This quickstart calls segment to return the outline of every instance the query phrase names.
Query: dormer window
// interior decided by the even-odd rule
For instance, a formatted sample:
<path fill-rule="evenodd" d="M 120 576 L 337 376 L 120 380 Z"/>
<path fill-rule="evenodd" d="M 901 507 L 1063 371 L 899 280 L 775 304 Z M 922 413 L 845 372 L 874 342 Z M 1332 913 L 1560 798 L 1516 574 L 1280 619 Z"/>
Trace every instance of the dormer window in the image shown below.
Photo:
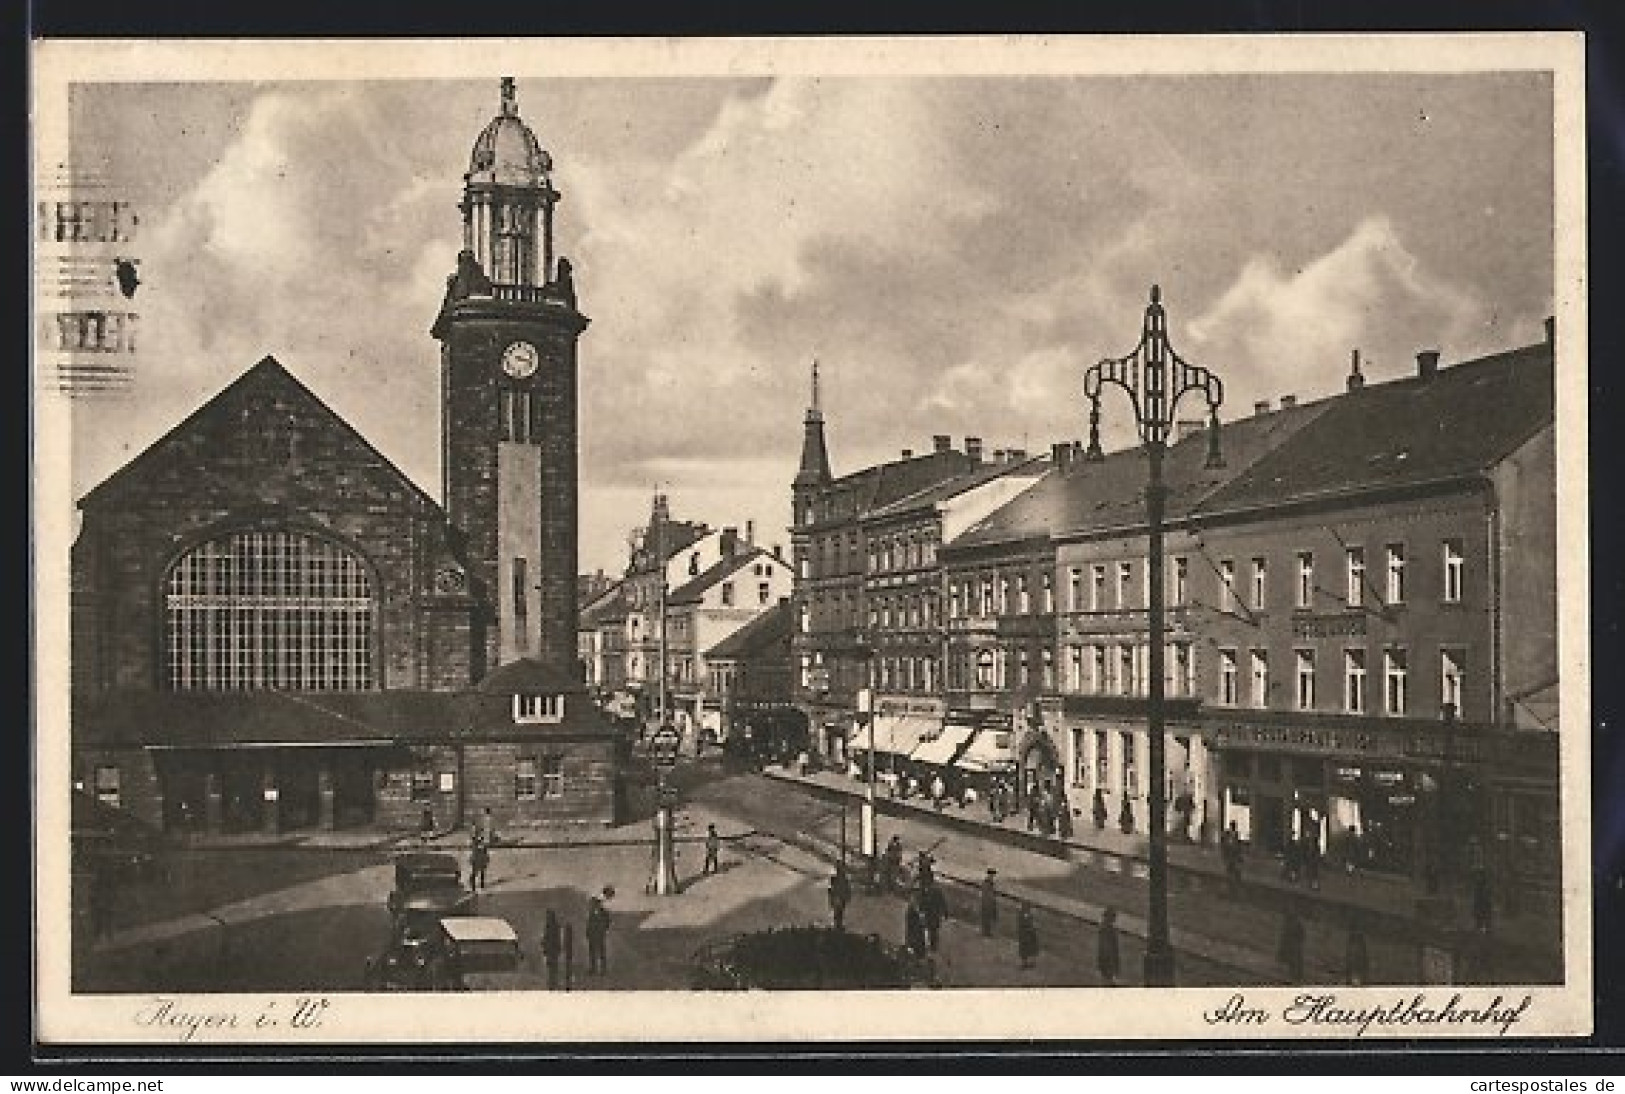
<path fill-rule="evenodd" d="M 516 724 L 531 724 L 556 723 L 563 720 L 564 710 L 564 696 L 558 695 L 514 694 L 513 699 L 513 719 Z"/>

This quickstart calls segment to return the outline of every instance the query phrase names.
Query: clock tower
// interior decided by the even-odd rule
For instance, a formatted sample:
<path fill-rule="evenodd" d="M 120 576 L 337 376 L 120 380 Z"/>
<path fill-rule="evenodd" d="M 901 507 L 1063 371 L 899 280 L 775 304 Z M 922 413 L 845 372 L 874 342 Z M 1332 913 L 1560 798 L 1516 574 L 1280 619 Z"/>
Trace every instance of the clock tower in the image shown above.
<path fill-rule="evenodd" d="M 513 79 L 502 79 L 500 110 L 475 141 L 461 203 L 464 242 L 432 332 L 441 345 L 443 502 L 468 564 L 471 590 L 482 606 L 471 674 L 476 680 L 500 664 L 526 657 L 577 678 L 577 340 L 589 321 L 577 309 L 570 264 L 554 252 L 553 217 L 561 195 L 551 185 L 552 161 L 518 111 Z"/>

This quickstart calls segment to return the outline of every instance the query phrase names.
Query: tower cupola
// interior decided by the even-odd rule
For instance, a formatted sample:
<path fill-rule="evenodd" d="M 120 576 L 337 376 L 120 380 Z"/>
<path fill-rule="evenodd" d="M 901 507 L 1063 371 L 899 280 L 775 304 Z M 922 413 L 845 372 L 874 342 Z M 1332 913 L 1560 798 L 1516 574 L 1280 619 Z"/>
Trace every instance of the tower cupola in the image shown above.
<path fill-rule="evenodd" d="M 477 137 L 471 153 L 461 208 L 464 222 L 464 250 L 470 253 L 491 283 L 508 286 L 545 286 L 555 279 L 553 211 L 561 197 L 551 183 L 552 158 L 519 114 L 514 78 L 502 78 L 499 111 Z"/>

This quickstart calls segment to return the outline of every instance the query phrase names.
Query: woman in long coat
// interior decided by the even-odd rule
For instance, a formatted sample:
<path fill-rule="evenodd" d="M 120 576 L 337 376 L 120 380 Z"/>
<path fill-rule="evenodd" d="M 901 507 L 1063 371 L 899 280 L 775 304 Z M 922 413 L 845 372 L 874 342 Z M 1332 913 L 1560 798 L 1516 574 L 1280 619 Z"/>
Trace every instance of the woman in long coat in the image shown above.
<path fill-rule="evenodd" d="M 904 919 L 904 940 L 906 948 L 917 957 L 923 957 L 927 951 L 924 921 L 917 896 L 911 896 L 905 908 Z"/>
<path fill-rule="evenodd" d="M 1120 971 L 1120 952 L 1119 939 L 1116 926 L 1116 909 L 1108 908 L 1104 911 L 1098 934 L 1097 968 L 1105 984 L 1114 987 Z"/>
<path fill-rule="evenodd" d="M 1033 967 L 1039 951 L 1039 940 L 1031 906 L 1024 902 L 1021 906 L 1018 919 L 1017 930 L 1018 955 L 1023 969 L 1029 969 Z"/>

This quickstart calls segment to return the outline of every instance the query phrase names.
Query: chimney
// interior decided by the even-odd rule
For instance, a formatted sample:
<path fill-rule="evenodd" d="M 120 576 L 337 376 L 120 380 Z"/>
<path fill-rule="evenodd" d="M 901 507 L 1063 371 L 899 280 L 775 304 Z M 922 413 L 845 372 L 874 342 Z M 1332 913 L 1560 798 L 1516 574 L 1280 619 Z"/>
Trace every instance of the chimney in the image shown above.
<path fill-rule="evenodd" d="M 1360 369 L 1360 351 L 1357 347 L 1351 351 L 1351 370 L 1347 380 L 1347 391 L 1352 393 L 1363 389 L 1364 379 Z"/>
<path fill-rule="evenodd" d="M 737 553 L 738 541 L 738 529 L 733 527 L 724 527 L 720 535 L 720 549 L 722 557 L 731 557 Z"/>
<path fill-rule="evenodd" d="M 933 451 L 939 453 L 951 450 L 951 435 L 933 435 Z"/>
<path fill-rule="evenodd" d="M 906 460 L 912 459 L 914 450 L 905 448 L 901 450 L 901 459 Z"/>
<path fill-rule="evenodd" d="M 1296 396 L 1289 394 L 1281 396 L 1280 403 L 1280 409 L 1284 410 L 1293 409 L 1296 405 Z"/>
<path fill-rule="evenodd" d="M 967 436 L 965 440 L 965 451 L 972 464 L 979 464 L 982 460 L 983 453 L 982 446 L 982 438 Z"/>
<path fill-rule="evenodd" d="M 771 553 L 776 560 L 783 561 L 782 544 L 774 543 L 771 548 Z"/>
<path fill-rule="evenodd" d="M 1205 428 L 1205 422 L 1200 419 L 1182 419 L 1177 422 L 1176 443 L 1201 433 Z"/>
<path fill-rule="evenodd" d="M 1544 320 L 1545 338 L 1547 344 L 1555 348 L 1555 331 L 1556 323 L 1555 316 L 1549 316 Z"/>
<path fill-rule="evenodd" d="M 1418 376 L 1424 379 L 1432 378 L 1437 373 L 1440 354 L 1439 350 L 1426 350 L 1417 352 L 1416 356 Z"/>
<path fill-rule="evenodd" d="M 1261 416 L 1270 413 L 1270 402 L 1267 400 L 1259 400 L 1254 403 L 1254 410 L 1255 416 Z"/>
<path fill-rule="evenodd" d="M 745 524 L 745 542 L 747 547 L 754 547 L 754 521 L 748 518 Z"/>

